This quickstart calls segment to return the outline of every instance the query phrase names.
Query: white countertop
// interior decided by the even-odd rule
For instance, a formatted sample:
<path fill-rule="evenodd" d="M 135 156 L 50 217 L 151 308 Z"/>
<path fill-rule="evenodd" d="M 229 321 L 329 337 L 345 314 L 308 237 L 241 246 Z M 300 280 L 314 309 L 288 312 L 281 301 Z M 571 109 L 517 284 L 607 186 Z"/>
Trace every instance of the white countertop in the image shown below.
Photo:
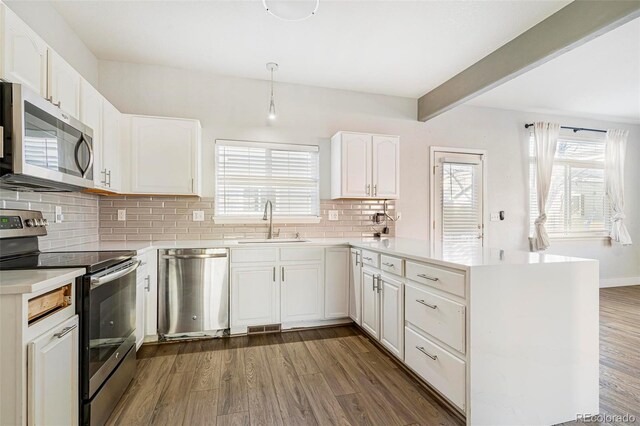
<path fill-rule="evenodd" d="M 0 295 L 32 293 L 54 289 L 71 281 L 74 281 L 76 277 L 86 274 L 84 268 L 76 268 L 74 269 L 52 269 L 22 270 L 0 271 Z"/>
<path fill-rule="evenodd" d="M 431 253 L 428 241 L 400 238 L 389 238 L 380 240 L 369 238 L 311 238 L 304 242 L 258 243 L 239 244 L 238 240 L 203 240 L 128 242 L 100 242 L 77 245 L 55 250 L 60 251 L 131 250 L 141 254 L 150 249 L 183 248 L 222 248 L 304 246 L 351 246 L 420 261 L 433 263 L 449 267 L 467 269 L 471 267 L 497 265 L 542 264 L 564 262 L 589 261 L 587 259 L 514 250 L 506 250 L 487 248 L 469 253 L 441 254 Z"/>

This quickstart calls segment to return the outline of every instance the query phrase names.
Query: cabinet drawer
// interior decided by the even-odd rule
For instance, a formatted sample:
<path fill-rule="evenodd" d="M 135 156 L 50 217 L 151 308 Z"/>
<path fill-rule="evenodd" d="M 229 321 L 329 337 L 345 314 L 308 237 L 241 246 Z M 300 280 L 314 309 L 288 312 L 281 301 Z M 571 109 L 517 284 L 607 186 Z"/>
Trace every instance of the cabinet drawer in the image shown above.
<path fill-rule="evenodd" d="M 433 266 L 406 261 L 406 277 L 414 281 L 424 284 L 452 293 L 461 297 L 465 297 L 465 279 L 464 274 L 450 271 Z"/>
<path fill-rule="evenodd" d="M 427 291 L 415 287 L 408 284 L 405 289 L 405 319 L 417 327 L 440 340 L 455 349 L 463 353 L 465 352 L 465 306 Z"/>
<path fill-rule="evenodd" d="M 381 255 L 381 266 L 380 268 L 384 271 L 386 271 L 400 276 L 404 276 L 404 260 L 400 258 L 385 255 Z"/>
<path fill-rule="evenodd" d="M 255 249 L 231 249 L 231 262 L 234 263 L 267 262 L 275 262 L 277 257 L 277 249 L 273 248 L 259 248 Z"/>
<path fill-rule="evenodd" d="M 465 362 L 461 360 L 447 351 L 405 326 L 405 363 L 420 376 L 458 407 L 463 410 L 465 409 Z"/>
<path fill-rule="evenodd" d="M 362 249 L 361 256 L 361 260 L 364 265 L 369 265 L 379 269 L 380 266 L 380 255 L 377 253 L 369 251 L 363 250 Z"/>
<path fill-rule="evenodd" d="M 324 248 L 314 247 L 310 247 L 302 248 L 298 247 L 294 248 L 293 247 L 289 248 L 280 248 L 280 261 L 301 261 L 314 260 L 318 261 L 322 260 Z"/>

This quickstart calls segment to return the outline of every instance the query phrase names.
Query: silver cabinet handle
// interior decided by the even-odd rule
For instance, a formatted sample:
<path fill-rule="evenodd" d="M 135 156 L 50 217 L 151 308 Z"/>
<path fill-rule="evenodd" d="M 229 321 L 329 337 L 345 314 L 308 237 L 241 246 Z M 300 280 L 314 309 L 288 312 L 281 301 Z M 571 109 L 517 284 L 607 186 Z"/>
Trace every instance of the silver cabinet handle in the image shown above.
<path fill-rule="evenodd" d="M 390 267 L 395 267 L 393 263 L 391 263 L 383 262 L 383 265 Z"/>
<path fill-rule="evenodd" d="M 73 325 L 68 327 L 63 328 L 60 332 L 54 334 L 53 336 L 58 338 L 59 339 L 60 339 L 78 327 L 77 323 Z"/>
<path fill-rule="evenodd" d="M 356 251 L 355 254 L 355 266 L 358 266 L 359 264 L 359 255 L 360 253 Z"/>
<path fill-rule="evenodd" d="M 284 266 L 282 267 L 281 268 L 281 279 L 283 283 L 285 280 L 285 270 Z"/>
<path fill-rule="evenodd" d="M 439 278 L 435 277 L 431 277 L 427 275 L 423 274 L 418 274 L 417 276 L 428 280 L 435 281 L 439 281 Z"/>
<path fill-rule="evenodd" d="M 275 284 L 276 278 L 276 268 L 274 265 L 273 270 L 273 281 Z"/>
<path fill-rule="evenodd" d="M 376 292 L 376 283 L 377 277 L 376 275 L 372 275 L 372 291 Z"/>
<path fill-rule="evenodd" d="M 105 185 L 109 187 L 110 189 L 111 185 L 111 170 L 108 170 L 105 174 Z M 108 181 L 107 179 L 108 176 Z"/>
<path fill-rule="evenodd" d="M 148 274 L 144 279 L 147 283 L 144 288 L 148 292 L 150 292 L 150 277 Z"/>
<path fill-rule="evenodd" d="M 372 261 L 374 260 L 370 257 L 367 257 L 363 256 L 363 259 L 368 261 Z"/>
<path fill-rule="evenodd" d="M 52 102 L 54 106 L 59 107 L 60 109 L 61 105 L 61 101 L 59 101 L 56 103 Z"/>
<path fill-rule="evenodd" d="M 432 309 L 437 309 L 437 305 L 432 305 L 428 303 L 427 304 L 424 300 L 416 299 L 416 303 L 417 302 L 426 306 Z"/>
<path fill-rule="evenodd" d="M 374 184 L 373 187 L 373 196 L 377 196 L 377 184 Z"/>
<path fill-rule="evenodd" d="M 377 279 L 377 292 L 380 293 L 382 289 L 381 282 L 383 282 L 382 278 L 380 274 L 378 274 Z"/>
<path fill-rule="evenodd" d="M 107 183 L 107 170 L 106 168 L 101 171 L 100 170 L 100 174 L 104 175 L 104 179 L 101 182 L 103 185 L 108 186 Z"/>
<path fill-rule="evenodd" d="M 416 350 L 417 349 L 424 354 L 433 360 L 437 360 L 437 356 L 436 355 L 432 355 L 427 352 L 423 347 L 416 346 Z"/>

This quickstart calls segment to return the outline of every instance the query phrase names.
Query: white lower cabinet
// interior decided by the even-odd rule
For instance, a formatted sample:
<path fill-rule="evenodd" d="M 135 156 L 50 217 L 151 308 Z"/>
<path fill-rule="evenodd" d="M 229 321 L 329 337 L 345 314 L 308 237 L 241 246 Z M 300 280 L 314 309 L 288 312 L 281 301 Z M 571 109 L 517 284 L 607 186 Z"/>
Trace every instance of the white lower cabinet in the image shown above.
<path fill-rule="evenodd" d="M 264 265 L 262 266 L 246 266 L 238 267 L 232 266 L 230 275 L 231 281 L 231 328 L 280 323 L 278 308 L 279 288 L 276 281 L 277 269 L 275 265 Z"/>
<path fill-rule="evenodd" d="M 404 345 L 404 314 L 403 310 L 404 302 L 403 290 L 405 285 L 400 281 L 385 275 L 380 275 L 378 282 L 380 290 L 380 342 L 398 358 L 403 359 Z"/>
<path fill-rule="evenodd" d="M 380 300 L 378 295 L 377 280 L 378 275 L 375 270 L 364 268 L 362 272 L 362 322 L 361 324 L 363 329 L 377 339 L 380 339 Z"/>
<path fill-rule="evenodd" d="M 360 325 L 362 324 L 361 310 L 362 300 L 362 264 L 360 260 L 361 256 L 361 251 L 356 249 L 350 249 L 349 281 L 349 317 L 356 323 Z"/>
<path fill-rule="evenodd" d="M 281 266 L 281 323 L 289 322 L 302 321 L 319 320 L 323 318 L 323 298 L 324 293 L 323 278 L 323 263 L 315 263 L 311 264 L 300 264 Z"/>
<path fill-rule="evenodd" d="M 324 319 L 345 318 L 349 316 L 350 298 L 350 249 L 339 247 L 337 248 L 327 248 L 325 256 L 325 279 L 324 302 Z"/>
<path fill-rule="evenodd" d="M 28 367 L 28 425 L 77 425 L 79 412 L 78 401 L 79 366 L 78 362 L 79 344 L 78 315 L 75 315 L 30 342 L 28 346 L 29 358 Z"/>
<path fill-rule="evenodd" d="M 139 349 L 144 341 L 145 333 L 146 307 L 146 292 L 148 276 L 147 271 L 147 264 L 143 265 L 143 261 L 136 271 L 136 327 L 135 331 L 136 343 L 136 349 Z"/>

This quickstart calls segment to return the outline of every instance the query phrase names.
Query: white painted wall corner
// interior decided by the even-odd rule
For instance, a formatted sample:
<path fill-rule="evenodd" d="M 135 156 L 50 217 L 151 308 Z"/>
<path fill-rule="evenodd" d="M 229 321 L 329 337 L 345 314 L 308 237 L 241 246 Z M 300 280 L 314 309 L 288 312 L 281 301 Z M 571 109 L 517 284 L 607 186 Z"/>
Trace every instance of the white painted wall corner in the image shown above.
<path fill-rule="evenodd" d="M 640 277 L 620 277 L 616 278 L 609 278 L 600 280 L 600 288 L 618 287 L 627 286 L 640 285 Z"/>

